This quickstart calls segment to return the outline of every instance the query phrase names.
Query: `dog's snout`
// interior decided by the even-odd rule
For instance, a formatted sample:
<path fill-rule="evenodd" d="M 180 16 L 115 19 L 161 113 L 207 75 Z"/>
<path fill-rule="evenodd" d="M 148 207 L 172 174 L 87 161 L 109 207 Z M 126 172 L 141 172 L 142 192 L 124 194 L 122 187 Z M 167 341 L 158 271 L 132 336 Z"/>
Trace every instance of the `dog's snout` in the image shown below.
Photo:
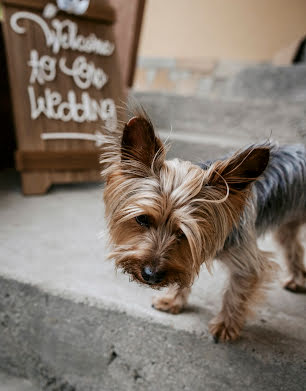
<path fill-rule="evenodd" d="M 156 284 L 162 282 L 164 277 L 164 273 L 162 272 L 153 271 L 153 269 L 149 266 L 145 266 L 142 270 L 142 272 L 141 273 L 144 280 L 145 281 L 149 284 Z"/>

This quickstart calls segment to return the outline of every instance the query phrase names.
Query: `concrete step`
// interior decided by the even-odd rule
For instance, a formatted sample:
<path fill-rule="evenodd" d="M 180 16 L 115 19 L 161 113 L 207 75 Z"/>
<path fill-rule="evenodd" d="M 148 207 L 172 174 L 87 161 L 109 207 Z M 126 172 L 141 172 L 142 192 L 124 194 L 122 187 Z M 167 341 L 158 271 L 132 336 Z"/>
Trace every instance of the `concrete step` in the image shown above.
<path fill-rule="evenodd" d="M 132 97 L 146 109 L 153 122 L 160 131 L 160 135 L 172 144 L 169 156 L 179 156 L 187 160 L 199 161 L 212 158 L 219 154 L 220 156 L 226 152 L 240 148 L 244 145 L 256 142 L 260 142 L 272 139 L 282 144 L 287 143 L 306 143 L 306 107 L 304 103 L 298 102 L 292 103 L 278 102 L 218 100 L 209 98 L 189 97 L 153 92 L 135 92 Z M 189 155 L 190 148 L 186 148 L 186 143 L 191 146 L 193 154 Z"/>
<path fill-rule="evenodd" d="M 195 69 L 191 64 L 186 64 L 182 69 L 180 65 L 173 63 L 163 63 L 162 59 L 149 59 L 149 64 L 146 58 L 145 63 L 140 61 L 135 80 L 135 88 L 140 91 L 160 91 L 182 95 L 195 95 L 201 97 L 216 98 L 220 100 L 245 100 L 285 101 L 292 102 L 305 102 L 306 98 L 306 64 L 304 63 L 286 66 L 277 66 L 270 64 L 258 64 L 252 65 L 244 63 L 237 63 L 225 62 L 217 65 L 212 62 L 205 63 L 206 68 L 204 74 L 199 68 Z"/>
<path fill-rule="evenodd" d="M 5 373 L 0 371 L 0 391 L 38 391 L 39 389 L 35 386 L 28 380 L 9 375 Z"/>
<path fill-rule="evenodd" d="M 228 98 L 250 99 L 297 102 L 306 102 L 306 64 L 286 66 L 278 66 L 268 65 L 259 65 L 251 67 L 246 67 L 238 72 L 232 77 L 227 79 L 219 89 L 215 89 L 212 93 L 213 95 Z"/>
<path fill-rule="evenodd" d="M 91 184 L 54 186 L 45 196 L 22 196 L 18 176 L 12 171 L 0 173 L 0 366 L 3 370 L 33 380 L 42 391 L 118 391 L 167 390 L 248 391 L 269 390 L 301 391 L 305 384 L 306 318 L 305 297 L 284 291 L 279 280 L 272 285 L 266 304 L 258 310 L 256 318 L 248 322 L 239 341 L 231 344 L 214 344 L 208 332 L 208 322 L 218 310 L 226 277 L 224 270 L 217 265 L 211 277 L 204 268 L 195 285 L 186 312 L 176 316 L 156 311 L 150 305 L 154 292 L 129 281 L 127 276 L 116 274 L 112 263 L 105 261 L 106 249 L 104 236 L 98 235 L 105 230 L 101 197 L 102 184 Z M 264 249 L 275 249 L 271 237 L 260 243 Z M 277 251 L 277 260 L 282 265 L 282 261 Z M 192 147 L 186 146 L 192 155 Z"/>

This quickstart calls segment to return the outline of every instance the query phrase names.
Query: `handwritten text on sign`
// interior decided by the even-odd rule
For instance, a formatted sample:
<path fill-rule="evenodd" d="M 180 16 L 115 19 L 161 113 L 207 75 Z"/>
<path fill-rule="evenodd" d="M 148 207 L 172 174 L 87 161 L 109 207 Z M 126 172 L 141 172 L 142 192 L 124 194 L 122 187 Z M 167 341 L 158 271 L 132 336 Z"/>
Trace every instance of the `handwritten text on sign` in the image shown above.
<path fill-rule="evenodd" d="M 40 56 L 34 48 L 30 53 L 28 64 L 31 68 L 30 84 L 28 89 L 31 111 L 31 117 L 33 121 L 43 114 L 48 118 L 62 121 L 91 122 L 101 119 L 105 122 L 105 126 L 111 129 L 116 128 L 116 110 L 114 101 L 110 98 L 97 100 L 91 98 L 87 92 L 83 91 L 81 95 L 81 100 L 77 101 L 76 93 L 72 90 L 67 91 L 66 101 L 60 92 L 45 88 L 42 96 L 36 96 L 34 85 L 36 83 L 43 85 L 56 79 L 57 69 L 63 74 L 72 79 L 78 88 L 85 90 L 92 86 L 100 90 L 105 86 L 109 79 L 106 73 L 92 62 L 88 62 L 85 56 L 78 56 L 71 64 L 67 64 L 67 60 L 65 56 L 58 58 L 47 55 Z M 43 18 L 31 12 L 22 11 L 12 14 L 10 21 L 11 28 L 18 34 L 23 34 L 27 31 L 17 23 L 23 19 L 31 20 L 40 27 L 44 34 L 46 46 L 50 48 L 55 55 L 61 50 L 71 50 L 89 54 L 93 53 L 102 56 L 110 56 L 114 51 L 114 44 L 108 41 L 97 38 L 94 33 L 86 37 L 78 33 L 78 27 L 76 23 L 69 20 L 52 19 L 51 23 L 52 29 Z"/>

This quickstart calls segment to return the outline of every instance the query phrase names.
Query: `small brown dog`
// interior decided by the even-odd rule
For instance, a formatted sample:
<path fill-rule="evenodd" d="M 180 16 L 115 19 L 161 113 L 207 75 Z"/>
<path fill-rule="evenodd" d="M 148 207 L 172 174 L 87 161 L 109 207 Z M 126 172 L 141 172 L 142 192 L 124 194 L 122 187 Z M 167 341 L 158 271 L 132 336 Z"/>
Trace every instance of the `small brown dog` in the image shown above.
<path fill-rule="evenodd" d="M 165 146 L 157 136 L 149 119 L 142 111 L 125 125 L 123 131 L 105 132 L 101 161 L 106 184 L 104 199 L 112 249 L 110 257 L 116 260 L 116 266 L 130 274 L 132 278 L 155 289 L 170 286 L 165 297 L 154 300 L 153 304 L 156 309 L 176 314 L 180 312 L 187 301 L 191 286 L 203 263 L 209 268 L 215 257 L 229 268 L 229 284 L 224 296 L 222 310 L 210 324 L 210 331 L 216 340 L 229 341 L 238 337 L 252 306 L 262 295 L 263 289 L 272 278 L 277 266 L 270 258 L 270 254 L 260 250 L 256 242 L 257 237 L 269 229 L 278 227 L 277 236 L 286 251 L 288 266 L 291 276 L 286 288 L 297 292 L 304 290 L 305 272 L 302 247 L 297 238 L 298 228 L 305 221 L 306 213 L 306 154 L 303 146 L 289 146 L 280 148 L 274 145 L 266 144 L 249 147 L 228 158 L 197 166 L 188 161 L 175 160 L 165 161 Z"/>

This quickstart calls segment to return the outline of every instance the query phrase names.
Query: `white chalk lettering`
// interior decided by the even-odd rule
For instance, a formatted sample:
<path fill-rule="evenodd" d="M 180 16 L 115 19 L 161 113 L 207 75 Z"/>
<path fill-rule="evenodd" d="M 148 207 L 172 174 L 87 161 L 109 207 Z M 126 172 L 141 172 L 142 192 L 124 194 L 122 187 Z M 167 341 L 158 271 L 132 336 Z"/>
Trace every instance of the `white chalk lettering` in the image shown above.
<path fill-rule="evenodd" d="M 98 39 L 95 34 L 91 34 L 86 37 L 82 35 L 78 34 L 78 28 L 77 24 L 67 19 L 62 21 L 54 18 L 51 22 L 52 30 L 48 25 L 44 19 L 33 13 L 25 11 L 21 11 L 13 14 L 10 19 L 11 28 L 18 34 L 23 34 L 26 32 L 25 28 L 20 26 L 18 22 L 23 19 L 31 20 L 40 26 L 44 34 L 46 42 L 46 45 L 52 49 L 53 53 L 57 54 L 62 49 L 73 49 L 71 50 L 87 53 L 94 53 L 103 56 L 109 56 L 113 54 L 115 46 L 114 44 L 107 40 Z"/>
<path fill-rule="evenodd" d="M 56 59 L 49 56 L 45 55 L 39 58 L 39 53 L 35 50 L 31 50 L 30 55 L 30 59 L 27 64 L 32 68 L 30 79 L 30 83 L 38 82 L 41 86 L 47 81 L 54 81 L 56 74 Z"/>
<path fill-rule="evenodd" d="M 99 119 L 105 121 L 105 126 L 111 130 L 115 129 L 117 125 L 116 109 L 113 99 L 108 98 L 97 101 L 91 98 L 87 92 L 82 92 L 81 97 L 81 102 L 77 102 L 75 91 L 69 90 L 67 94 L 67 101 L 63 101 L 61 94 L 56 91 L 52 91 L 48 88 L 44 89 L 44 96 L 36 96 L 33 86 L 29 86 L 28 89 L 31 111 L 31 118 L 34 120 L 43 114 L 50 119 L 60 120 L 66 122 L 71 120 L 79 123 L 96 121 Z"/>
<path fill-rule="evenodd" d="M 79 56 L 73 61 L 72 68 L 68 68 L 66 64 L 66 58 L 64 57 L 60 59 L 59 63 L 59 67 L 62 72 L 67 75 L 72 77 L 75 83 L 78 87 L 82 89 L 86 89 L 93 85 L 98 89 L 100 89 L 108 82 L 108 77 L 105 73 L 101 68 L 96 68 L 93 62 L 88 62 L 84 56 Z"/>
<path fill-rule="evenodd" d="M 95 141 L 95 145 L 98 147 L 102 145 L 104 141 L 104 137 L 103 137 L 102 133 L 96 130 L 93 134 L 89 133 L 69 132 L 70 133 L 62 132 L 52 132 L 42 133 L 41 135 L 41 139 L 44 140 L 48 140 L 67 139 L 73 139 L 86 140 Z"/>

